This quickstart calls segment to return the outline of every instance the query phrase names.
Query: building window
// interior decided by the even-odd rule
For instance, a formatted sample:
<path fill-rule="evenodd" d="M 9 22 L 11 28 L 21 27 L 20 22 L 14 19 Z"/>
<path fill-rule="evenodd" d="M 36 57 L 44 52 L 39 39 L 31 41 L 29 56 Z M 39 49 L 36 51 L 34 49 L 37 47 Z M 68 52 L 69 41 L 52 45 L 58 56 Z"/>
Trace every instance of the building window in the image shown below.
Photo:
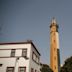
<path fill-rule="evenodd" d="M 33 61 L 37 63 L 38 65 L 39 63 L 39 58 L 33 51 L 32 56 Z"/>
<path fill-rule="evenodd" d="M 22 56 L 25 57 L 27 56 L 27 49 L 22 49 Z"/>
<path fill-rule="evenodd" d="M 15 55 L 15 49 L 12 49 L 11 52 L 11 57 L 14 57 Z"/>
<path fill-rule="evenodd" d="M 26 67 L 19 67 L 19 72 L 26 72 Z"/>
<path fill-rule="evenodd" d="M 14 67 L 7 67 L 7 68 L 6 72 L 14 72 Z"/>
<path fill-rule="evenodd" d="M 37 70 L 34 71 L 37 72 Z"/>
<path fill-rule="evenodd" d="M 35 69 L 31 68 L 31 72 L 34 72 L 34 70 Z"/>
<path fill-rule="evenodd" d="M 32 59 L 36 62 L 37 62 L 37 56 L 33 51 L 32 55 Z"/>
<path fill-rule="evenodd" d="M 3 64 L 0 64 L 0 66 L 1 68 Z"/>
<path fill-rule="evenodd" d="M 36 56 L 34 52 L 32 54 L 32 58 L 35 62 L 36 60 Z"/>

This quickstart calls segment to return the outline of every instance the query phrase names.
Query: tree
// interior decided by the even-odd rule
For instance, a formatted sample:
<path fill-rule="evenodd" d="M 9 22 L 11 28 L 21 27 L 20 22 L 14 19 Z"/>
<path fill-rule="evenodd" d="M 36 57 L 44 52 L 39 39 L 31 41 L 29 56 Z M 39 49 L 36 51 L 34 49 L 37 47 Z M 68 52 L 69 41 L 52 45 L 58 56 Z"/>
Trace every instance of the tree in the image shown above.
<path fill-rule="evenodd" d="M 70 58 L 66 59 L 64 64 L 61 68 L 60 72 L 72 72 L 72 55 Z"/>
<path fill-rule="evenodd" d="M 41 72 L 53 72 L 50 67 L 46 64 L 42 64 Z"/>

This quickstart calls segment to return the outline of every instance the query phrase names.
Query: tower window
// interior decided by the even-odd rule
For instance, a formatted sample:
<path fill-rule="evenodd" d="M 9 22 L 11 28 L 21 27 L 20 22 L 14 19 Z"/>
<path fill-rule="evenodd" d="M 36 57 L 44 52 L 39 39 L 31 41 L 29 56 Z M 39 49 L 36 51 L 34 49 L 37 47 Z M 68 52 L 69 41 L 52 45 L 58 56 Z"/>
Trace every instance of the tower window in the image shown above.
<path fill-rule="evenodd" d="M 54 52 L 56 50 L 54 47 Z"/>
<path fill-rule="evenodd" d="M 55 33 L 54 34 L 55 36 Z"/>
<path fill-rule="evenodd" d="M 55 39 L 54 42 L 55 44 Z"/>
<path fill-rule="evenodd" d="M 12 49 L 11 52 L 11 57 L 14 57 L 15 55 L 15 49 Z"/>
<path fill-rule="evenodd" d="M 56 70 L 56 65 L 55 68 Z"/>
<path fill-rule="evenodd" d="M 53 58 L 56 60 L 56 57 Z"/>

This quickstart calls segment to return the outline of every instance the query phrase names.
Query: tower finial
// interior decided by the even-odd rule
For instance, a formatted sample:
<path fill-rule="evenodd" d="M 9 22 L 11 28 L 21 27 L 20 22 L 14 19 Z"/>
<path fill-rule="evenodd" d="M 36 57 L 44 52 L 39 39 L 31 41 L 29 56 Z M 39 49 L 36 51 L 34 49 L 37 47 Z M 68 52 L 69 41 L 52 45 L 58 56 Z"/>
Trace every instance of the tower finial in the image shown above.
<path fill-rule="evenodd" d="M 53 25 L 53 23 L 56 24 L 57 23 L 55 18 L 54 16 L 51 22 Z"/>

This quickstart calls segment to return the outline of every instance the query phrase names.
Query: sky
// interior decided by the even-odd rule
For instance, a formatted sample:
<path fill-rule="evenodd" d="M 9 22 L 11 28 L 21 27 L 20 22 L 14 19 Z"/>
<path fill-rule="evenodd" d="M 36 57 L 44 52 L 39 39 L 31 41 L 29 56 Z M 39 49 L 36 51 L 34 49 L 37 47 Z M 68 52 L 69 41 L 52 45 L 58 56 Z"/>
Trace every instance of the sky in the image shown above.
<path fill-rule="evenodd" d="M 49 28 L 52 18 L 55 17 L 59 26 L 59 38 L 60 48 L 59 46 L 60 50 L 60 56 L 61 64 L 63 64 L 65 60 L 66 59 L 71 56 L 72 56 L 72 31 L 71 33 L 72 29 L 72 0 L 0 0 L 0 42 L 19 42 L 28 40 L 32 40 L 35 45 L 41 54 L 41 62 L 46 64 L 50 64 L 50 28 Z"/>

